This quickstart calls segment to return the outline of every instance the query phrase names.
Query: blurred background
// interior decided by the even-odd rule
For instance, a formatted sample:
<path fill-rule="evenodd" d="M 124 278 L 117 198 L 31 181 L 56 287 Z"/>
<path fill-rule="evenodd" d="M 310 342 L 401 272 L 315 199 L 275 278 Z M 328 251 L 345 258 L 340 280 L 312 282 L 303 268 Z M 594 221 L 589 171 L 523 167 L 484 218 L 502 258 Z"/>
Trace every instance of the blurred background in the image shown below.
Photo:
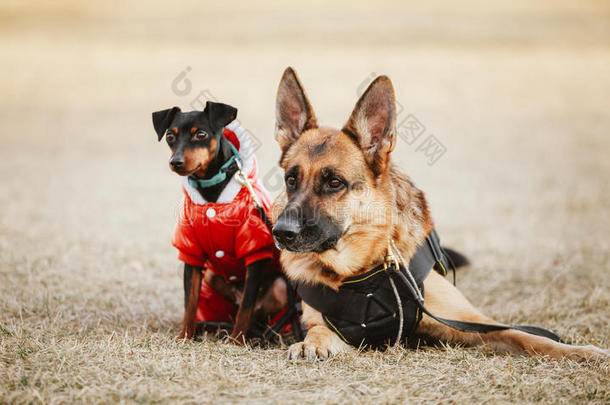
<path fill-rule="evenodd" d="M 83 341 L 85 347 L 135 328 L 142 339 L 155 330 L 171 340 L 181 317 L 182 283 L 171 235 L 182 194 L 179 179 L 168 170 L 169 151 L 165 142 L 158 143 L 151 122 L 151 112 L 177 105 L 188 111 L 211 97 L 239 108 L 240 121 L 261 144 L 257 153 L 265 186 L 276 196 L 282 175 L 276 166 L 280 151 L 273 139 L 275 91 L 284 67 L 293 66 L 300 76 L 321 124 L 340 126 L 346 121 L 363 87 L 378 73 L 392 78 L 399 104 L 399 141 L 393 158 L 427 194 L 442 242 L 468 254 L 475 265 L 459 273 L 458 284 L 470 299 L 499 319 L 551 327 L 569 340 L 608 346 L 610 282 L 610 1 L 374 1 L 242 2 L 222 1 L 110 1 L 104 2 L 3 0 L 0 4 L 0 240 L 0 322 L 14 353 L 33 339 L 62 342 L 65 336 L 94 336 Z M 16 361 L 6 370 L 17 381 L 38 372 L 38 364 L 58 364 L 47 352 L 32 348 L 31 363 Z M 83 370 L 107 367 L 85 359 Z M 122 382 L 109 381 L 104 389 L 122 389 Z M 73 372 L 61 363 L 61 382 Z M 152 381 L 150 390 L 165 387 Z M 98 372 L 112 380 L 115 373 Z"/>
<path fill-rule="evenodd" d="M 448 243 L 496 263 L 498 254 L 512 255 L 521 249 L 522 258 L 544 246 L 557 255 L 568 245 L 587 244 L 595 254 L 608 254 L 610 147 L 610 74 L 610 3 L 603 1 L 559 2 L 508 1 L 424 2 L 311 2 L 291 6 L 282 2 L 152 2 L 4 1 L 0 6 L 0 58 L 2 66 L 0 111 L 1 243 L 4 264 L 33 255 L 72 254 L 88 266 L 104 252 L 113 253 L 104 259 L 123 269 L 126 261 L 138 268 L 151 266 L 163 275 L 176 255 L 169 243 L 181 192 L 178 179 L 167 169 L 168 147 L 156 141 L 149 113 L 175 105 L 189 111 L 211 97 L 239 107 L 239 120 L 261 144 L 258 154 L 265 183 L 275 196 L 282 175 L 276 167 L 279 151 L 273 139 L 275 91 L 284 67 L 291 65 L 298 71 L 321 123 L 338 126 L 345 122 L 362 88 L 377 74 L 387 74 L 393 80 L 399 104 L 399 122 L 422 129 L 410 134 L 404 126 L 394 158 L 428 194 L 437 224 Z M 436 155 L 425 148 L 431 138 L 438 147 Z"/>

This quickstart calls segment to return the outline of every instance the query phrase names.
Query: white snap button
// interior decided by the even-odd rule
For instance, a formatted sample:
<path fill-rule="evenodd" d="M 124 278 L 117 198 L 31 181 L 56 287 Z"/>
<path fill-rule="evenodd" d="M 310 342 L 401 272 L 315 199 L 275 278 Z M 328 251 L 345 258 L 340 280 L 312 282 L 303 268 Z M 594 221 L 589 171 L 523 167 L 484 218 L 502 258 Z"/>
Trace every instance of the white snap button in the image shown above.
<path fill-rule="evenodd" d="M 206 212 L 207 217 L 212 218 L 216 215 L 216 212 L 214 208 L 209 208 Z"/>
<path fill-rule="evenodd" d="M 216 252 L 215 255 L 217 258 L 221 258 L 224 257 L 224 251 L 220 250 Z"/>
<path fill-rule="evenodd" d="M 229 279 L 230 281 L 234 281 L 238 278 L 235 276 L 230 276 Z"/>

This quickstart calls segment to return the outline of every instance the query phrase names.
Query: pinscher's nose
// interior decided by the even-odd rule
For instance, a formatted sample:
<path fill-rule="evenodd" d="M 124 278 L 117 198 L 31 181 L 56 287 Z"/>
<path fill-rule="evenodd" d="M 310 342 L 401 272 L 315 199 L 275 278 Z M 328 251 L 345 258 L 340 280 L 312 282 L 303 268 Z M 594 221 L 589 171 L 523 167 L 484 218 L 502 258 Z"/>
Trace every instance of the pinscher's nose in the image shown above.
<path fill-rule="evenodd" d="M 174 168 L 180 168 L 184 166 L 184 159 L 181 157 L 173 156 L 170 161 L 170 165 Z"/>

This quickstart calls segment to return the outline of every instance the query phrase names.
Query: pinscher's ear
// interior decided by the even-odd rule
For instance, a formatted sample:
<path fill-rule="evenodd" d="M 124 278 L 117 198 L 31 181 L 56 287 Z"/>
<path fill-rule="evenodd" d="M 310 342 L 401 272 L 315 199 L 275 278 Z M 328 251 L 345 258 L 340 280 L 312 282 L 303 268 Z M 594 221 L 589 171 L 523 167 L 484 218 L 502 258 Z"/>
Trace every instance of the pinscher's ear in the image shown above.
<path fill-rule="evenodd" d="M 177 113 L 181 112 L 181 108 L 174 106 L 173 108 L 159 111 L 152 113 L 152 119 L 154 128 L 157 133 L 159 142 L 162 139 L 169 126 Z"/>
<path fill-rule="evenodd" d="M 236 118 L 238 110 L 236 108 L 226 104 L 208 101 L 207 100 L 205 108 L 203 113 L 207 115 L 208 121 L 210 126 L 214 131 L 222 129 Z"/>

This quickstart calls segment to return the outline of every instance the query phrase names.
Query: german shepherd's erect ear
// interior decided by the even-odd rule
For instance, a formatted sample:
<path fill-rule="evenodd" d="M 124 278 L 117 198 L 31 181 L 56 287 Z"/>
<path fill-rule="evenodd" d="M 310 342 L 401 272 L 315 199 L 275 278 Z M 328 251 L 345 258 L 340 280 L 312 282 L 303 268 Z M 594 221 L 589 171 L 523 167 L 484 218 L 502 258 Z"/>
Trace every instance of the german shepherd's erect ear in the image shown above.
<path fill-rule="evenodd" d="M 294 70 L 289 66 L 284 72 L 278 88 L 276 100 L 276 132 L 275 137 L 279 144 L 284 153 L 292 143 L 297 140 L 301 133 L 318 127 L 317 120 L 303 88 Z"/>
<path fill-rule="evenodd" d="M 396 134 L 395 130 L 396 118 L 396 111 L 394 90 L 390 79 L 386 76 L 378 76 L 369 86 L 359 99 L 349 119 L 342 130 L 356 139 L 363 151 L 368 165 L 376 176 L 382 174 L 388 166 L 390 159 L 389 153 L 394 149 Z"/>

